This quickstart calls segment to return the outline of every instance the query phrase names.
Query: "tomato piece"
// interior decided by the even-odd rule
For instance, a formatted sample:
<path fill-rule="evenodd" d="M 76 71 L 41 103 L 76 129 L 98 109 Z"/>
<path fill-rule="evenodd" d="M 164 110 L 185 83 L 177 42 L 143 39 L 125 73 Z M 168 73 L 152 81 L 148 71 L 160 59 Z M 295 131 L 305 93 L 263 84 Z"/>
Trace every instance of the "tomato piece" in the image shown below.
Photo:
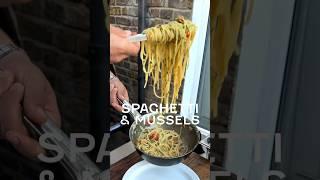
<path fill-rule="evenodd" d="M 150 136 L 149 134 L 149 139 L 152 140 L 154 138 L 155 134 L 155 132 L 151 132 Z"/>
<path fill-rule="evenodd" d="M 159 135 L 160 134 L 156 133 L 154 139 L 156 141 L 160 140 L 159 139 Z"/>
<path fill-rule="evenodd" d="M 145 121 L 145 125 L 149 126 L 153 123 L 153 119 L 149 119 Z"/>
<path fill-rule="evenodd" d="M 149 139 L 152 140 L 158 141 L 159 139 L 159 134 L 156 132 L 151 132 L 150 136 L 149 134 Z"/>
<path fill-rule="evenodd" d="M 153 119 L 149 119 L 149 122 L 152 123 L 153 123 Z"/>
<path fill-rule="evenodd" d="M 189 31 L 187 32 L 186 33 L 186 37 L 189 38 L 190 38 L 191 34 Z"/>

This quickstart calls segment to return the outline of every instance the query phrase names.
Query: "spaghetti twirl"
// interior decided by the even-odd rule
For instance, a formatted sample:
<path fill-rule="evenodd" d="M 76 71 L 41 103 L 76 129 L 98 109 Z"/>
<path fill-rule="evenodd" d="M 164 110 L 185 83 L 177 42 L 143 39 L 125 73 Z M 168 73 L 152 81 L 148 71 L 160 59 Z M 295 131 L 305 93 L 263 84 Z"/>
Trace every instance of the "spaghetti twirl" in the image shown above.
<path fill-rule="evenodd" d="M 168 104 L 170 99 L 171 90 L 172 90 L 171 103 L 175 103 L 178 98 L 179 91 L 182 83 L 189 60 L 189 51 L 195 36 L 196 30 L 196 26 L 192 22 L 181 17 L 167 24 L 160 25 L 147 29 L 142 33 L 147 35 L 147 41 L 142 42 L 141 47 L 141 52 L 140 56 L 142 61 L 143 67 L 145 74 L 145 87 L 147 83 L 150 76 L 153 81 L 153 87 L 155 95 L 160 98 L 162 103 Z M 173 87 L 171 86 L 171 82 L 173 82 Z M 156 93 L 160 90 L 160 94 Z"/>

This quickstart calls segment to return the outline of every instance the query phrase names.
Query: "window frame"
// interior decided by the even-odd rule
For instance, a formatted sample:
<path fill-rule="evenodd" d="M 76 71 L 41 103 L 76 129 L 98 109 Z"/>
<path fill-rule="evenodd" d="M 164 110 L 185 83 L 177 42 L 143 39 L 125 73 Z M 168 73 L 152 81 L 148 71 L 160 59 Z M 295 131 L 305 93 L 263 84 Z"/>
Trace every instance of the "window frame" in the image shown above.
<path fill-rule="evenodd" d="M 185 76 L 183 88 L 183 92 L 181 104 L 183 104 L 180 114 L 184 117 L 188 119 L 192 119 L 195 113 L 195 108 L 190 108 L 185 105 L 193 104 L 192 105 L 197 103 L 201 73 L 204 51 L 206 42 L 207 26 L 208 28 L 209 18 L 210 4 L 210 0 L 195 0 L 193 3 L 192 17 L 192 21 L 197 27 L 197 32 L 192 46 L 190 50 L 190 60 Z"/>

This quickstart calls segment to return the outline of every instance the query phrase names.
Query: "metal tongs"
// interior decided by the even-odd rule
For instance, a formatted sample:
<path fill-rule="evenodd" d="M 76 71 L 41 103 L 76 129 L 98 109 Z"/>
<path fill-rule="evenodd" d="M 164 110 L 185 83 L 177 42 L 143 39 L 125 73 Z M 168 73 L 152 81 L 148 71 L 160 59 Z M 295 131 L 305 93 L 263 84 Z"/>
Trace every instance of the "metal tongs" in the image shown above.
<path fill-rule="evenodd" d="M 63 138 L 60 140 L 50 137 L 47 140 L 48 143 L 54 144 L 60 147 L 64 152 L 64 157 L 60 162 L 66 170 L 72 177 L 72 179 L 77 180 L 106 180 L 107 171 L 100 172 L 102 171 L 96 166 L 94 162 L 90 160 L 88 156 L 84 153 L 77 153 L 75 160 L 71 160 L 71 156 L 70 141 L 69 137 L 59 128 L 54 124 L 51 117 L 47 115 L 47 119 L 45 123 L 40 126 L 37 126 L 26 117 L 24 115 L 24 120 L 28 128 L 33 131 L 36 135 L 40 137 L 44 134 L 49 133 L 54 135 L 58 135 Z"/>
<path fill-rule="evenodd" d="M 138 111 L 133 108 L 132 107 L 132 106 L 128 101 L 124 100 L 122 100 L 117 97 L 117 99 L 120 104 L 120 105 L 128 107 L 130 111 L 129 112 L 129 113 L 132 117 L 134 120 L 135 122 L 137 119 L 141 119 L 142 117 L 142 116 Z"/>
<path fill-rule="evenodd" d="M 128 41 L 131 42 L 137 42 L 146 41 L 147 40 L 147 36 L 144 34 L 138 34 L 128 37 Z"/>

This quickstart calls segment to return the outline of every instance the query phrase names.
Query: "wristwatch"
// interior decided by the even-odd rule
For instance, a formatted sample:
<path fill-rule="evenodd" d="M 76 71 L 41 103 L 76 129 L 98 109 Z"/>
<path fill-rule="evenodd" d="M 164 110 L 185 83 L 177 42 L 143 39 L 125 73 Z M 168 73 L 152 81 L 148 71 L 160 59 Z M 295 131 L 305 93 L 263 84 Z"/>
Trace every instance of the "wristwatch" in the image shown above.
<path fill-rule="evenodd" d="M 7 44 L 1 45 L 0 43 L 0 60 L 4 57 L 13 52 L 16 51 L 17 51 L 21 49 L 13 44 Z"/>
<path fill-rule="evenodd" d="M 108 80 L 117 79 L 117 78 L 111 71 L 110 73 L 110 79 Z"/>

